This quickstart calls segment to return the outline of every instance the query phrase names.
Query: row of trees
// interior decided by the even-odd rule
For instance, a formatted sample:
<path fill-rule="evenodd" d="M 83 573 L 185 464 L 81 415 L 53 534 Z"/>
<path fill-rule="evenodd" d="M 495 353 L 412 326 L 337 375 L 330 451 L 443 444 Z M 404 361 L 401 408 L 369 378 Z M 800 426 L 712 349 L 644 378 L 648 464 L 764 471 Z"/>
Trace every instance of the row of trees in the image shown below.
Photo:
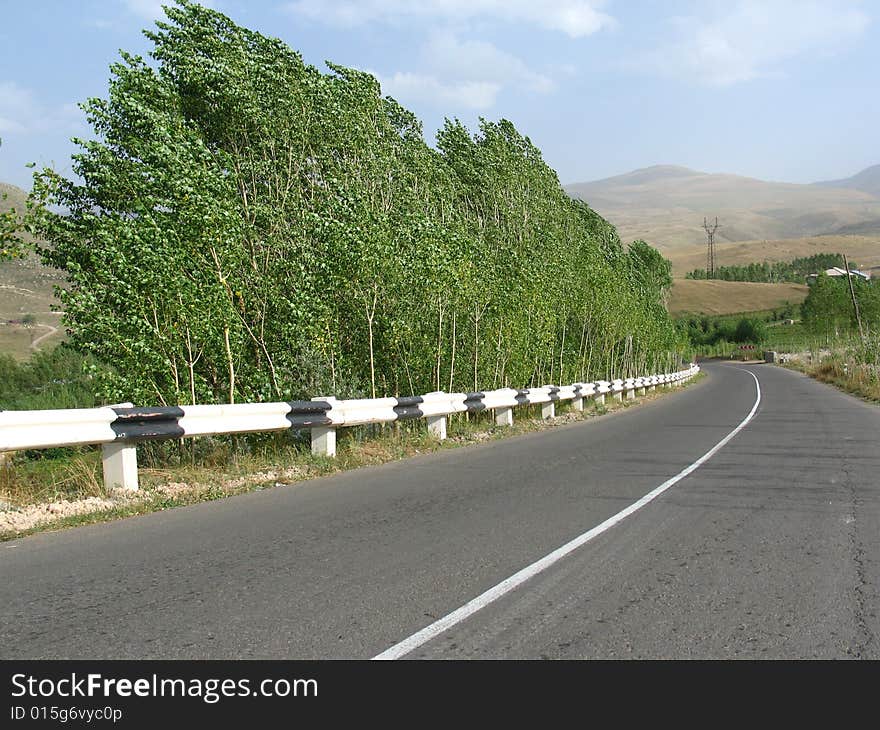
<path fill-rule="evenodd" d="M 684 341 L 666 313 L 662 298 L 671 281 L 669 263 L 643 241 L 624 249 L 613 227 L 583 203 L 569 198 L 536 147 L 507 121 L 481 121 L 474 135 L 457 120 L 447 120 L 430 148 L 414 115 L 382 92 L 371 74 L 331 64 L 324 74 L 281 42 L 238 26 L 221 13 L 183 1 L 147 37 L 154 43 L 150 60 L 126 54 L 113 66 L 108 99 L 91 99 L 83 105 L 95 134 L 74 158 L 75 180 L 46 169 L 36 174 L 28 222 L 45 262 L 65 271 L 70 284 L 60 293 L 73 345 L 113 368 L 96 373 L 104 398 L 166 403 L 271 400 L 326 394 L 371 396 L 562 382 L 672 368 Z"/>
<path fill-rule="evenodd" d="M 862 334 L 876 336 L 880 330 L 880 285 L 867 281 L 857 276 L 852 276 L 852 292 L 847 277 L 830 277 L 823 274 L 818 277 L 801 307 L 803 322 L 806 328 L 813 334 L 824 338 L 829 342 L 839 338 L 848 338 L 859 334 L 859 320 L 861 320 Z M 853 302 L 854 297 L 858 310 L 858 317 Z"/>
<path fill-rule="evenodd" d="M 833 267 L 843 267 L 843 256 L 838 253 L 819 253 L 806 257 L 796 258 L 789 262 L 765 262 L 740 265 L 723 266 L 716 268 L 713 278 L 721 280 L 773 283 L 784 282 L 803 283 L 808 275 L 818 273 Z M 707 279 L 706 269 L 696 269 L 686 274 L 687 279 Z M 850 262 L 850 269 L 857 268 L 855 264 Z"/>

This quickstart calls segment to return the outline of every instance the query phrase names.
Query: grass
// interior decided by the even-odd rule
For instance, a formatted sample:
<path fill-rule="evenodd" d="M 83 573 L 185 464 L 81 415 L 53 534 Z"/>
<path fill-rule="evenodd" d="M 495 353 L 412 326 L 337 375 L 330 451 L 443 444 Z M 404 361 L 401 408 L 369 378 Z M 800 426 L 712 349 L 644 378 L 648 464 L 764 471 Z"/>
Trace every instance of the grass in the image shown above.
<path fill-rule="evenodd" d="M 438 441 L 428 434 L 423 420 L 339 430 L 338 455 L 334 458 L 312 456 L 306 435 L 270 434 L 254 445 L 249 439 L 188 439 L 186 448 L 178 449 L 179 462 L 168 467 L 161 443 L 139 448 L 141 489 L 133 495 L 109 495 L 100 479 L 100 449 L 59 450 L 53 459 L 12 459 L 0 465 L 0 499 L 23 511 L 40 504 L 40 515 L 51 514 L 54 502 L 94 498 L 96 504 L 79 514 L 62 515 L 22 529 L 0 529 L 0 540 L 13 539 L 38 532 L 142 514 L 288 484 L 348 470 L 386 463 L 414 456 L 543 430 L 621 410 L 666 393 L 663 388 L 634 400 L 620 402 L 609 399 L 606 405 L 586 404 L 584 413 L 574 411 L 569 404 L 557 404 L 557 418 L 546 422 L 540 418 L 540 406 L 519 406 L 513 427 L 495 427 L 492 412 L 473 415 L 458 414 L 449 418 L 447 441 Z"/>
<path fill-rule="evenodd" d="M 875 403 L 880 403 L 880 371 L 877 366 L 861 364 L 836 352 L 816 363 L 807 363 L 797 360 L 789 360 L 785 366 L 806 374 L 815 379 L 832 385 L 844 391 Z"/>
<path fill-rule="evenodd" d="M 734 282 L 715 280 L 701 280 L 675 279 L 667 302 L 670 314 L 679 315 L 685 313 L 719 315 L 764 311 L 782 307 L 789 303 L 800 304 L 807 296 L 808 286 L 788 283 L 775 284 L 748 282 Z"/>

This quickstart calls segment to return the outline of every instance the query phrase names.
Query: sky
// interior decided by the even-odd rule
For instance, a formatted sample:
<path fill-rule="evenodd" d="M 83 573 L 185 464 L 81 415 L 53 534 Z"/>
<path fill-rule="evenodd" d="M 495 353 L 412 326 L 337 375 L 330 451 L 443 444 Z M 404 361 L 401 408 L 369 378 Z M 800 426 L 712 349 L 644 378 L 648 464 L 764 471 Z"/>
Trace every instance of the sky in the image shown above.
<path fill-rule="evenodd" d="M 480 117 L 510 120 L 538 146 L 563 183 L 590 181 L 657 164 L 677 164 L 708 172 L 726 172 L 769 180 L 804 183 L 846 177 L 880 161 L 880 1 L 872 0 L 402 0 L 212 0 L 207 3 L 246 27 L 283 40 L 318 68 L 327 60 L 372 72 L 388 94 L 419 115 L 429 144 L 446 117 L 457 117 L 473 129 Z M 105 97 L 110 66 L 123 50 L 148 56 L 151 44 L 141 33 L 163 15 L 161 0 L 0 0 L 0 180 L 30 189 L 31 162 L 70 174 L 71 137 L 89 137 L 90 131 L 78 104 L 91 96 Z"/>

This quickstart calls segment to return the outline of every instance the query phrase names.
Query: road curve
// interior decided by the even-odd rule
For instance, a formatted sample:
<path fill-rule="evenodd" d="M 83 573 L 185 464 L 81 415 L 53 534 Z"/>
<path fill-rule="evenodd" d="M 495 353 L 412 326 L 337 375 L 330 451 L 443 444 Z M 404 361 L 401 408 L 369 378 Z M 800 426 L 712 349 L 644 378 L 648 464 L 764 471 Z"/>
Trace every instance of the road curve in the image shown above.
<path fill-rule="evenodd" d="M 753 418 L 712 457 L 635 512 L 491 602 L 406 653 L 408 658 L 879 658 L 880 555 L 880 410 L 793 372 L 770 366 L 709 363 L 705 380 L 645 405 L 590 421 L 231 498 L 109 523 L 42 534 L 0 545 L 0 658 L 371 658 L 415 634 L 633 504 L 692 465 L 741 424 L 756 402 L 756 375 L 762 396 Z"/>

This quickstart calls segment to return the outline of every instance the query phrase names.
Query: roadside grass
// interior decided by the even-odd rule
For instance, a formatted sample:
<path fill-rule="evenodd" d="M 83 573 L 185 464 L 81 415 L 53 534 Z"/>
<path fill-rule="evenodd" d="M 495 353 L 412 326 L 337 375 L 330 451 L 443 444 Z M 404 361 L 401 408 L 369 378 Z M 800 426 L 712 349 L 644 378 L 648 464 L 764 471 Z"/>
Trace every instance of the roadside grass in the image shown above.
<path fill-rule="evenodd" d="M 519 434 L 541 431 L 619 411 L 659 397 L 670 391 L 660 388 L 634 400 L 617 401 L 609 397 L 602 406 L 586 398 L 584 412 L 575 411 L 570 404 L 557 404 L 555 419 L 540 419 L 540 406 L 524 406 L 517 408 L 513 427 L 495 426 L 493 413 L 457 414 L 448 419 L 448 438 L 442 442 L 429 435 L 423 419 L 339 430 L 337 456 L 333 458 L 312 455 L 307 432 L 296 434 L 269 434 L 259 439 L 235 437 L 190 439 L 183 442 L 153 443 L 138 448 L 140 489 L 135 493 L 107 492 L 102 483 L 99 447 L 58 450 L 46 458 L 25 458 L 19 453 L 0 463 L 0 534 L 2 542 L 39 532 L 133 516 L 264 489 L 289 486 L 305 480 L 349 470 L 401 460 L 416 455 L 497 440 Z M 20 515 L 26 524 L 18 525 L 14 521 Z M 705 377 L 700 373 L 691 383 Z"/>
<path fill-rule="evenodd" d="M 880 373 L 877 366 L 856 363 L 838 354 L 834 354 L 815 363 L 807 363 L 797 360 L 789 360 L 784 366 L 808 375 L 815 379 L 832 385 L 844 391 L 875 403 L 880 403 Z"/>

